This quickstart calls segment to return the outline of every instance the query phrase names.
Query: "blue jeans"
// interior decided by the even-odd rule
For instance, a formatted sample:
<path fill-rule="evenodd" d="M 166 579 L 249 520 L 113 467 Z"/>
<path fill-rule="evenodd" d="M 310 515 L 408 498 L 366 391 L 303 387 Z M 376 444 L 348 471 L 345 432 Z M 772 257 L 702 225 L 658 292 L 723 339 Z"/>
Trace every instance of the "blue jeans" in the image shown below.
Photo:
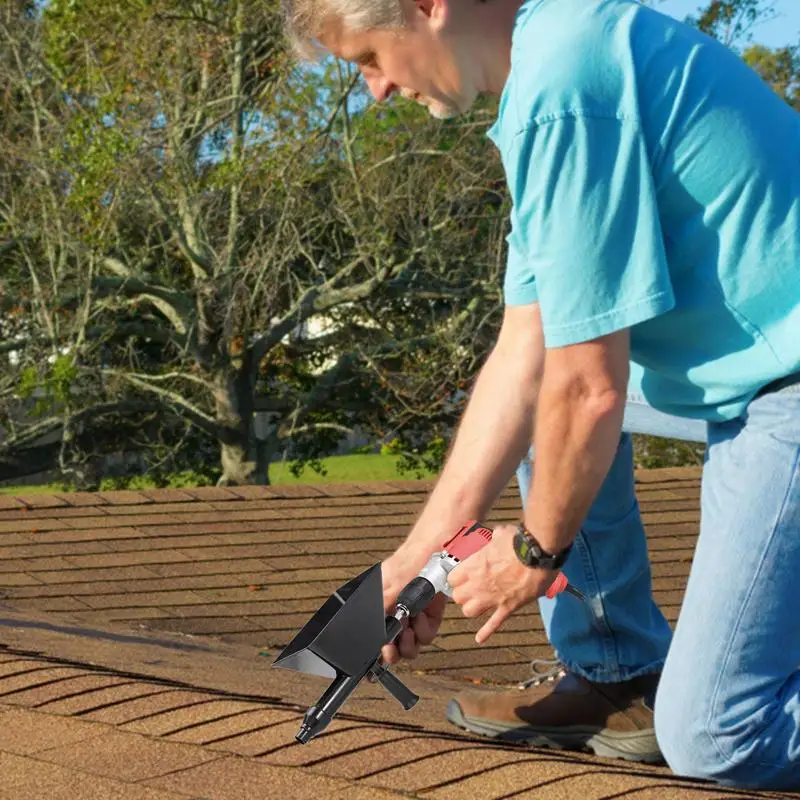
<path fill-rule="evenodd" d="M 655 706 L 655 733 L 666 761 L 677 774 L 713 779 L 728 785 L 781 789 L 800 788 L 800 614 L 797 607 L 800 578 L 800 382 L 755 397 L 742 417 L 726 423 L 707 423 L 661 415 L 634 396 L 628 398 L 622 435 L 613 465 L 587 516 L 564 569 L 569 581 L 586 593 L 592 608 L 565 594 L 539 603 L 547 635 L 562 663 L 571 670 L 597 682 L 614 682 L 662 670 Z M 647 545 L 634 492 L 631 432 L 707 442 L 702 482 L 700 534 L 675 635 L 652 598 Z M 530 457 L 519 466 L 517 475 L 524 504 L 531 478 Z"/>

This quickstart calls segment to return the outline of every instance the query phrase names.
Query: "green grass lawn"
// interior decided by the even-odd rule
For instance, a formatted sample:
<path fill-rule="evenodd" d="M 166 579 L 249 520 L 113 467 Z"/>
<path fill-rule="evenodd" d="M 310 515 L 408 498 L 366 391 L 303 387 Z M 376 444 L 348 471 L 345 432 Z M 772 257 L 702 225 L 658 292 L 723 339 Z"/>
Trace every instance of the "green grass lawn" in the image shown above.
<path fill-rule="evenodd" d="M 414 479 L 420 476 L 413 473 L 399 473 L 396 468 L 399 457 L 390 455 L 360 454 L 329 457 L 321 461 L 327 473 L 322 476 L 307 467 L 298 479 L 290 471 L 288 463 L 280 462 L 272 464 L 270 468 L 270 478 L 273 484 L 328 482 L 343 482 L 374 481 L 400 479 Z M 434 473 L 423 472 L 422 477 L 433 477 Z"/>
<path fill-rule="evenodd" d="M 321 461 L 327 474 L 321 475 L 307 468 L 298 479 L 289 471 L 290 463 L 276 462 L 270 466 L 270 479 L 273 484 L 288 484 L 328 482 L 333 483 L 388 480 L 399 479 L 416 479 L 418 475 L 411 473 L 400 474 L 396 468 L 398 457 L 389 455 L 368 455 L 360 454 L 329 457 Z M 0 494 L 46 493 L 60 490 L 58 486 L 51 484 L 30 486 L 22 485 L 0 487 Z M 150 488 L 143 482 L 137 482 L 136 488 Z M 433 473 L 425 473 L 422 477 L 433 477 Z"/>

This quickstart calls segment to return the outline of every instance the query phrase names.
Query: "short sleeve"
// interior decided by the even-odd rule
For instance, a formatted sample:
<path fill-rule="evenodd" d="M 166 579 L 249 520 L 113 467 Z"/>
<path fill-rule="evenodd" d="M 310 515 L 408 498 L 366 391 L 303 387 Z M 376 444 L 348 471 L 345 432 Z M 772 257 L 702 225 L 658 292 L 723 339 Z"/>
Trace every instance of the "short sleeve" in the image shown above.
<path fill-rule="evenodd" d="M 537 302 L 538 298 L 534 271 L 529 267 L 524 245 L 517 240 L 513 210 L 512 212 L 512 229 L 507 238 L 508 251 L 506 268 L 503 289 L 505 303 L 509 305 L 524 305 Z"/>
<path fill-rule="evenodd" d="M 642 322 L 672 309 L 675 303 L 664 247 L 654 184 L 643 136 L 637 122 L 621 118 L 571 114 L 532 125 L 517 135 L 504 157 L 513 203 L 507 270 L 504 281 L 506 302 L 513 305 L 539 300 L 546 346 L 557 347 L 587 341 Z"/>

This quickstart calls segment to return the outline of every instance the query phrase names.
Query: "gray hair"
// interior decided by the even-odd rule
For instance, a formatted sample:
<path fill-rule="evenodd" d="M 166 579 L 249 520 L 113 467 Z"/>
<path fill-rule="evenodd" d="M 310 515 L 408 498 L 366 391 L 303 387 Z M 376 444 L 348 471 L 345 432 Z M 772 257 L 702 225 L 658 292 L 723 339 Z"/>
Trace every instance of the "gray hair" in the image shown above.
<path fill-rule="evenodd" d="M 399 0 L 282 0 L 281 3 L 287 36 L 295 51 L 303 58 L 312 59 L 318 58 L 323 50 L 320 41 L 325 25 L 330 21 L 338 19 L 349 30 L 354 32 L 378 28 L 387 29 L 404 27 L 405 17 Z"/>

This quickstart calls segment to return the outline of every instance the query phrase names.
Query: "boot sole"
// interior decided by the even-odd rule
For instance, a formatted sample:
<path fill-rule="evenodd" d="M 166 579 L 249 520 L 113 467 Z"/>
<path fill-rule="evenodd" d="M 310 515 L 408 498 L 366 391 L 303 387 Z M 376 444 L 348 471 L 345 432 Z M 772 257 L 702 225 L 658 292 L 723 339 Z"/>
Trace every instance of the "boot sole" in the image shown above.
<path fill-rule="evenodd" d="M 446 710 L 446 717 L 454 725 L 469 732 L 502 741 L 527 744 L 533 746 L 560 749 L 589 751 L 598 756 L 648 763 L 663 763 L 663 758 L 658 747 L 654 731 L 620 732 L 579 726 L 563 727 L 540 727 L 516 726 L 482 718 L 466 716 L 456 700 L 450 700 Z"/>

